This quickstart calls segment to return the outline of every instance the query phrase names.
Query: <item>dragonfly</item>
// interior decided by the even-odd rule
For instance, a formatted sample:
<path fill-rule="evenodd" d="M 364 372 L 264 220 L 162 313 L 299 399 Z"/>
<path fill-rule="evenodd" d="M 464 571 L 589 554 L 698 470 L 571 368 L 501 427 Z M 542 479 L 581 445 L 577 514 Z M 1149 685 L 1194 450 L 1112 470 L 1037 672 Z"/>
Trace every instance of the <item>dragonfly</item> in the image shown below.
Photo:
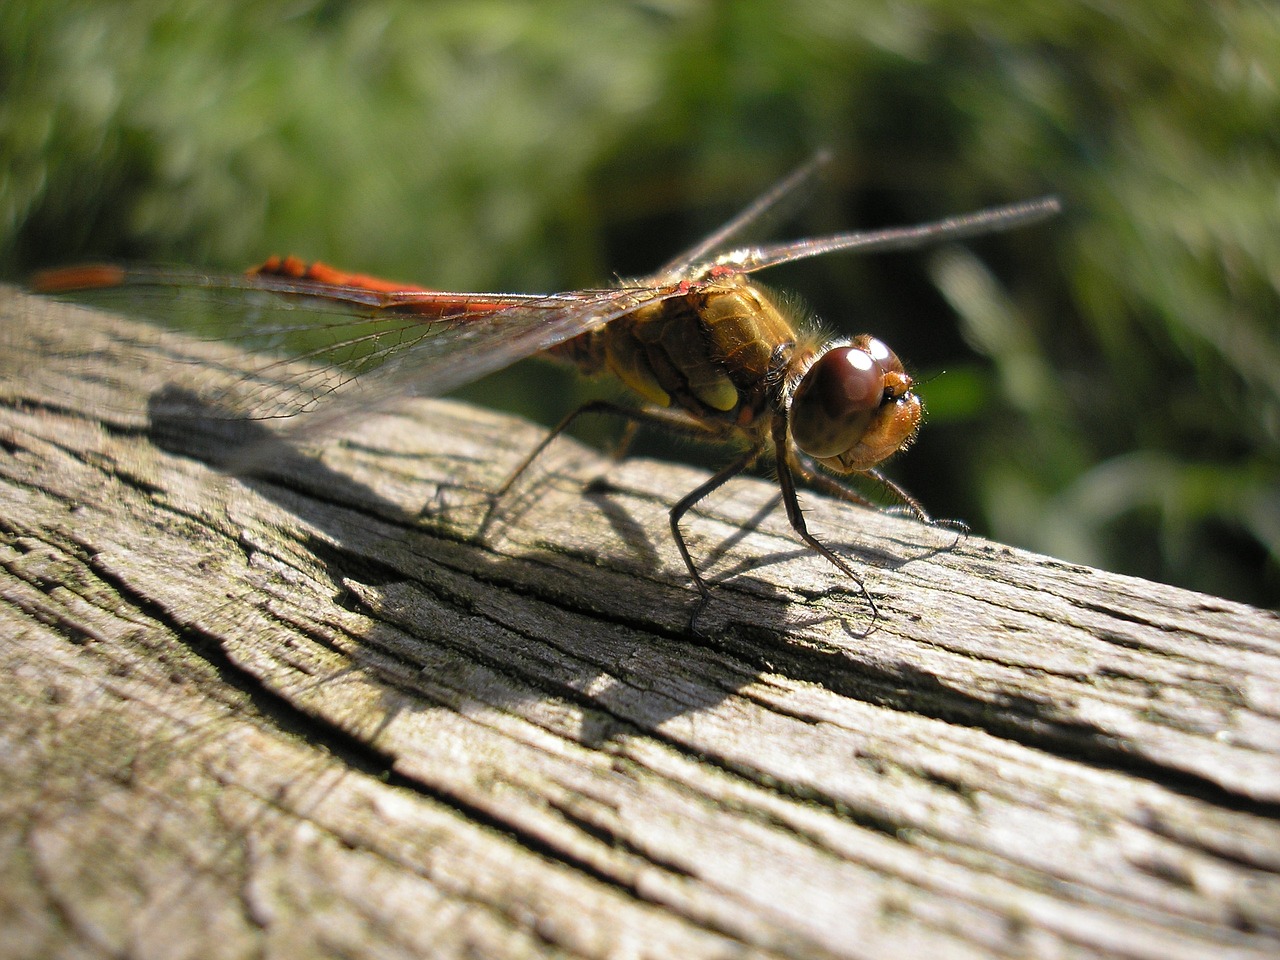
<path fill-rule="evenodd" d="M 816 159 L 781 180 L 717 230 L 648 276 L 600 287 L 546 295 L 445 292 L 344 271 L 292 257 L 273 257 L 240 276 L 190 270 L 93 264 L 48 270 L 32 279 L 35 291 L 55 295 L 138 288 L 159 292 L 201 291 L 237 317 L 233 337 L 268 346 L 280 359 L 264 360 L 255 384 L 231 414 L 251 418 L 292 418 L 280 432 L 291 442 L 305 444 L 336 436 L 416 396 L 441 395 L 535 353 L 568 362 L 588 374 L 613 374 L 639 401 L 631 406 L 597 399 L 570 413 L 531 451 L 493 495 L 498 501 L 551 441 L 583 414 L 602 413 L 723 444 L 737 453 L 668 510 L 671 535 L 703 607 L 712 595 L 683 534 L 682 521 L 693 507 L 731 479 L 765 461 L 772 461 L 787 519 L 800 540 L 857 585 L 874 616 L 877 607 L 851 563 L 809 532 L 797 492 L 800 484 L 854 503 L 876 506 L 850 483 L 857 477 L 879 486 L 904 512 L 925 523 L 934 523 L 920 503 L 881 471 L 880 465 L 914 441 L 924 409 L 911 376 L 893 350 L 872 334 L 836 339 L 799 320 L 783 300 L 753 278 L 756 273 L 782 264 L 835 253 L 904 250 L 1030 225 L 1060 211 L 1058 199 L 1045 197 L 911 226 L 848 232 L 770 244 L 733 246 L 744 233 L 796 194 L 823 161 Z M 238 462 L 251 469 L 255 458 L 250 450 Z"/>

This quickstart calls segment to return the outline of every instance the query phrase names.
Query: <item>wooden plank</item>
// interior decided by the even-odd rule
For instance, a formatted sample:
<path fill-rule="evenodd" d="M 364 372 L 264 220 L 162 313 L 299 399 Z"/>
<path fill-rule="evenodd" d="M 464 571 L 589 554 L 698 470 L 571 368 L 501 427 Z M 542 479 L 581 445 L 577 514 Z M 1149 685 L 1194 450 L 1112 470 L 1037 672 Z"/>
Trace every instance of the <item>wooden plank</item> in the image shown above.
<path fill-rule="evenodd" d="M 5 291 L 0 300 L 0 736 L 0 955 L 365 956 L 1264 957 L 1280 952 L 1280 623 L 1274 613 L 969 539 L 955 546 L 939 531 L 810 495 L 811 528 L 855 560 L 881 613 L 791 535 L 767 481 L 737 481 L 694 512 L 686 527 L 715 592 L 694 633 L 687 623 L 695 598 L 666 529 L 666 509 L 704 473 L 649 461 L 611 462 L 567 440 L 555 444 L 480 537 L 486 494 L 541 435 L 537 428 L 460 403 L 422 400 L 310 453 L 280 447 L 260 478 L 234 478 L 209 465 L 262 430 L 258 424 L 174 420 L 174 382 L 236 373 L 235 350 L 151 336 L 151 327 Z"/>

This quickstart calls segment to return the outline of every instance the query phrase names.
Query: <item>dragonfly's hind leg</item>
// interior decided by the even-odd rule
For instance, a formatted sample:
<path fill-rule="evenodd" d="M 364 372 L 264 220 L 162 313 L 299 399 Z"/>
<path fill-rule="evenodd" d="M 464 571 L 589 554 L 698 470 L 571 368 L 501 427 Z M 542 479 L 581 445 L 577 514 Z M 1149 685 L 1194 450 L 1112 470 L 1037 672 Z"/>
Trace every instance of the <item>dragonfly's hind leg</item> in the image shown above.
<path fill-rule="evenodd" d="M 613 453 L 614 459 L 621 459 L 637 428 L 644 425 L 651 425 L 670 432 L 714 442 L 726 440 L 729 434 L 727 430 L 694 419 L 681 411 L 658 408 L 641 408 L 629 407 L 606 400 L 595 400 L 582 405 L 564 418 L 522 459 L 492 495 L 490 512 L 480 530 L 482 537 L 496 511 L 497 504 L 505 497 L 520 478 L 556 438 L 566 431 L 580 417 L 587 414 L 605 414 L 619 417 L 627 421 L 627 428 Z M 726 482 L 754 464 L 761 454 L 761 447 L 755 447 L 736 459 L 678 501 L 669 512 L 670 529 L 683 562 L 701 598 L 691 620 L 693 624 L 709 598 L 710 592 L 703 577 L 698 571 L 680 527 L 680 521 L 692 507 Z"/>
<path fill-rule="evenodd" d="M 590 414 L 602 414 L 616 416 L 627 421 L 627 428 L 611 456 L 622 460 L 638 426 L 648 424 L 670 431 L 711 441 L 723 439 L 725 432 L 695 420 L 680 412 L 657 408 L 633 408 L 607 400 L 593 400 L 581 405 L 561 420 L 516 466 L 493 494 L 495 502 L 506 496 L 518 480 L 545 451 L 552 442 L 571 427 L 580 417 Z"/>

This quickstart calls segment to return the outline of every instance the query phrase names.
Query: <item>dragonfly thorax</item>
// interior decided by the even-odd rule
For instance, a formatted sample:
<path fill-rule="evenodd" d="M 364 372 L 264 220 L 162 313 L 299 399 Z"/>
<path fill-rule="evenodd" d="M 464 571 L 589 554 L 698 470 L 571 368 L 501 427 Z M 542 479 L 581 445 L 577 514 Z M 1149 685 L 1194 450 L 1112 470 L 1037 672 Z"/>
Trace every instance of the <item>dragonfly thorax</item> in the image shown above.
<path fill-rule="evenodd" d="M 796 341 L 796 326 L 767 290 L 735 274 L 692 288 L 689 292 L 644 306 L 560 350 L 590 371 L 608 370 L 646 401 L 657 406 L 679 408 L 698 418 L 750 430 L 763 422 L 778 389 L 776 356 Z"/>

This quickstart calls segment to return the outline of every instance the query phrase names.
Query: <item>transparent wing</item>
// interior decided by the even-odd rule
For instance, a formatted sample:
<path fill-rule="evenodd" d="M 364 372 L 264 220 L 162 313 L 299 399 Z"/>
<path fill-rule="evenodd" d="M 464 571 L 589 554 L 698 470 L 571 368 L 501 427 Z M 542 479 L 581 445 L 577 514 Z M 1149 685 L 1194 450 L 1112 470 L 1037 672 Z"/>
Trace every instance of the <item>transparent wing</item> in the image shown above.
<path fill-rule="evenodd" d="M 216 385 L 199 389 L 199 397 L 210 415 L 258 419 L 289 417 L 307 411 L 284 429 L 289 436 L 303 441 L 337 433 L 410 396 L 444 394 L 464 384 L 600 326 L 642 305 L 680 294 L 678 285 L 609 288 L 548 295 L 437 292 L 415 288 L 376 290 L 273 276 L 219 275 L 179 270 L 90 266 L 50 272 L 35 278 L 35 289 L 158 321 L 164 328 L 210 344 L 210 350 L 174 353 L 175 362 L 195 365 L 207 373 L 218 364 L 219 347 L 235 348 L 254 357 L 248 372 L 237 368 L 235 384 L 227 385 L 226 378 L 208 377 Z M 159 327 L 147 345 L 164 347 L 165 335 Z"/>
<path fill-rule="evenodd" d="M 752 273 L 781 264 L 837 252 L 880 252 L 915 248 L 1025 226 L 1058 214 L 1063 209 L 1059 200 L 1051 196 L 946 218 L 928 223 L 879 230 L 855 231 L 772 244 L 726 249 L 737 238 L 773 216 L 803 193 L 830 158 L 828 153 L 821 153 L 782 179 L 717 230 L 664 266 L 652 276 L 655 281 L 697 280 L 705 277 L 733 273 Z"/>
<path fill-rule="evenodd" d="M 777 215 L 808 188 L 816 176 L 831 161 L 831 153 L 823 151 L 817 154 L 809 161 L 776 183 L 740 212 L 715 231 L 670 261 L 655 273 L 655 277 L 676 277 L 689 273 L 690 269 L 714 260 L 716 254 L 753 226 L 761 228 L 764 221 Z"/>
<path fill-rule="evenodd" d="M 734 273 L 751 273 L 789 262 L 839 252 L 879 252 L 917 248 L 945 241 L 952 241 L 1021 227 L 1046 219 L 1061 212 L 1062 206 L 1058 198 L 1050 196 L 947 218 L 923 224 L 868 231 L 856 231 L 762 246 L 750 247 L 724 253 L 703 269 L 705 273 L 718 269 Z"/>
<path fill-rule="evenodd" d="M 362 370 L 352 389 L 336 394 L 315 412 L 288 425 L 286 434 L 299 442 L 340 433 L 372 413 L 388 410 L 409 396 L 441 395 L 521 359 L 544 351 L 605 324 L 644 305 L 682 294 L 677 284 L 661 288 L 643 286 L 567 293 L 524 299 L 493 312 L 468 311 L 448 317 L 424 321 L 416 317 L 400 322 L 396 331 L 379 330 L 378 366 L 370 372 Z"/>

